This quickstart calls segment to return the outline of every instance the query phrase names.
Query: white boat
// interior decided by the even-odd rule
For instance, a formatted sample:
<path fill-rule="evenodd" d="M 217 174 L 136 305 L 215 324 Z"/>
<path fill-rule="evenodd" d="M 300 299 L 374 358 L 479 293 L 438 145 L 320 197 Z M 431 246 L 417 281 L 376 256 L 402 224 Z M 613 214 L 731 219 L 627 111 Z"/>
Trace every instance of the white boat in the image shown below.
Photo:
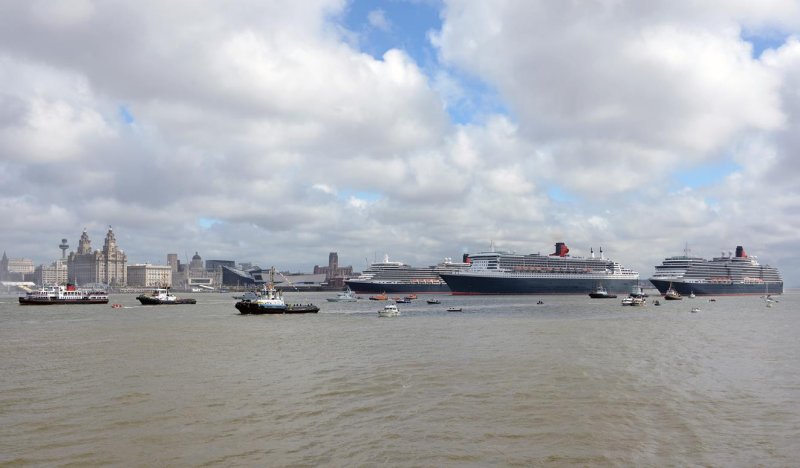
<path fill-rule="evenodd" d="M 354 294 L 352 290 L 348 287 L 346 291 L 339 292 L 335 298 L 327 298 L 327 302 L 357 302 L 358 298 Z"/>
<path fill-rule="evenodd" d="M 696 313 L 700 312 L 700 308 L 696 307 L 695 307 L 691 309 L 691 313 Z"/>
<path fill-rule="evenodd" d="M 73 304 L 105 304 L 109 302 L 108 294 L 103 291 L 85 290 L 76 288 L 73 284 L 68 284 L 67 286 L 59 285 L 47 286 L 35 291 L 30 292 L 18 299 L 20 304 L 25 305 Z"/>
<path fill-rule="evenodd" d="M 628 296 L 621 301 L 622 306 L 646 306 L 646 299 L 641 296 Z"/>
<path fill-rule="evenodd" d="M 383 309 L 378 312 L 378 317 L 395 317 L 400 315 L 400 311 L 395 304 L 387 304 Z"/>
<path fill-rule="evenodd" d="M 646 304 L 645 293 L 644 295 L 642 288 L 638 284 L 633 286 L 630 293 L 628 297 L 622 299 L 621 304 L 624 306 L 645 306 Z"/>
<path fill-rule="evenodd" d="M 462 308 L 460 307 L 450 307 L 446 310 L 449 312 L 461 312 L 462 310 Z"/>

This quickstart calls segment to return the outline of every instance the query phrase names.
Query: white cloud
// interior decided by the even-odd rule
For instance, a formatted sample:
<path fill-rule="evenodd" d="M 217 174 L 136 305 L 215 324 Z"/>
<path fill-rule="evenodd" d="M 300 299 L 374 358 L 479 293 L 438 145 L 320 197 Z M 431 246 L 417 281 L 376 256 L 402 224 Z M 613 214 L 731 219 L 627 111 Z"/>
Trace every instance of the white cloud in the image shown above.
<path fill-rule="evenodd" d="M 387 31 L 391 30 L 391 22 L 387 19 L 384 11 L 380 9 L 376 9 L 370 11 L 367 16 L 369 24 L 373 27 L 383 31 Z"/>
<path fill-rule="evenodd" d="M 222 6 L 215 2 L 74 3 L 74 8 L 41 15 L 48 2 L 6 2 L 0 5 L 0 218 L 10 220 L 0 232 L 0 248 L 46 261 L 59 254 L 56 240 L 77 237 L 86 225 L 97 240 L 111 223 L 130 259 L 159 261 L 167 252 L 200 251 L 202 255 L 306 269 L 338 250 L 343 263 L 361 264 L 379 251 L 418 265 L 495 244 L 520 251 L 544 251 L 563 240 L 579 255 L 601 245 L 607 254 L 646 273 L 665 255 L 678 252 L 687 240 L 703 256 L 740 244 L 774 263 L 791 245 L 800 222 L 797 151 L 800 147 L 800 44 L 795 38 L 755 59 L 740 31 L 796 31 L 800 23 L 796 1 L 635 2 L 625 0 L 581 3 L 448 1 L 443 5 L 443 30 L 433 34 L 441 62 L 419 64 L 398 46 L 379 59 L 358 51 L 336 20 L 347 6 L 343 0 L 248 2 Z M 675 182 L 674 174 L 722 161 L 734 161 L 739 169 L 704 186 L 685 188 Z M 376 10 L 369 18 L 373 26 L 402 36 L 402 29 Z M 469 81 L 479 80 L 503 106 L 489 107 Z M 447 109 L 474 112 L 469 123 L 454 124 Z M 780 265 L 800 285 L 800 262 Z M 135 117 L 133 126 L 119 118 L 122 105 Z M 547 196 L 551 187 L 571 195 L 560 201 Z M 220 220 L 205 230 L 198 219 Z M 509 108 L 508 115 L 498 115 L 494 108 Z"/>

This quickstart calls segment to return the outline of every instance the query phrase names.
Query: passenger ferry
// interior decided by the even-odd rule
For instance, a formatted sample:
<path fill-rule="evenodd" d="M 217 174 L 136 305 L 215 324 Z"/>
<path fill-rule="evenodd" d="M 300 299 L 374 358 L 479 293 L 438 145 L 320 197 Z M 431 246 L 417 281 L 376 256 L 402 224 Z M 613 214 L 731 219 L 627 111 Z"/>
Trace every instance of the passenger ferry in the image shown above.
<path fill-rule="evenodd" d="M 64 304 L 105 304 L 109 302 L 108 294 L 104 291 L 78 289 L 71 283 L 66 286 L 61 285 L 45 286 L 38 290 L 28 293 L 24 296 L 19 298 L 20 305 L 41 305 Z"/>
<path fill-rule="evenodd" d="M 533 254 L 526 255 L 503 251 L 489 251 L 465 256 L 465 261 L 470 263 L 470 267 L 464 270 L 440 274 L 454 295 L 485 294 L 585 294 L 595 288 L 598 283 L 602 284 L 608 293 L 618 293 L 630 291 L 632 287 L 638 284 L 639 274 L 634 271 L 604 257 L 601 247 L 599 259 L 591 249 L 591 258 L 568 256 L 569 249 L 563 241 L 555 244 L 555 252 L 549 255 Z"/>
<path fill-rule="evenodd" d="M 783 280 L 778 270 L 768 265 L 761 265 L 756 257 L 748 256 L 742 246 L 737 246 L 734 254 L 722 255 L 709 260 L 688 255 L 688 248 L 684 250 L 684 255 L 669 257 L 663 260 L 662 264 L 655 267 L 655 273 L 649 280 L 663 295 L 671 287 L 681 295 L 750 295 L 783 294 Z"/>

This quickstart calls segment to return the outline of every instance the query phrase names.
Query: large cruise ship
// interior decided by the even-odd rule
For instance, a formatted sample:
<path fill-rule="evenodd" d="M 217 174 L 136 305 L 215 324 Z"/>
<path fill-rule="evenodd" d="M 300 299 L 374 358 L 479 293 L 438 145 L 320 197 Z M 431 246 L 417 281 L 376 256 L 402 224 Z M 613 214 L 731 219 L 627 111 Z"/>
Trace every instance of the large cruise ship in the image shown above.
<path fill-rule="evenodd" d="M 748 256 L 742 246 L 737 246 L 735 256 L 729 253 L 709 260 L 703 258 L 688 256 L 688 248 L 682 256 L 667 257 L 661 265 L 655 266 L 655 272 L 649 281 L 663 294 L 671 286 L 682 295 L 755 295 L 783 294 L 783 281 L 777 269 L 768 265 L 761 265 L 755 257 Z"/>
<path fill-rule="evenodd" d="M 569 248 L 562 242 L 555 244 L 555 252 L 549 255 L 533 254 L 522 255 L 511 252 L 490 251 L 469 255 L 465 260 L 471 263 L 470 269 L 440 275 L 454 295 L 482 294 L 587 294 L 602 285 L 609 293 L 629 293 L 638 283 L 639 277 L 638 273 L 604 257 L 600 248 L 600 256 L 596 258 L 593 250 L 590 258 L 568 256 Z"/>
<path fill-rule="evenodd" d="M 390 261 L 387 254 L 382 261 L 373 263 L 359 276 L 344 281 L 350 289 L 357 293 L 449 293 L 450 290 L 445 282 L 440 278 L 440 274 L 467 268 L 469 264 L 453 262 L 448 258 L 436 265 L 427 267 L 413 267 L 402 262 Z"/>

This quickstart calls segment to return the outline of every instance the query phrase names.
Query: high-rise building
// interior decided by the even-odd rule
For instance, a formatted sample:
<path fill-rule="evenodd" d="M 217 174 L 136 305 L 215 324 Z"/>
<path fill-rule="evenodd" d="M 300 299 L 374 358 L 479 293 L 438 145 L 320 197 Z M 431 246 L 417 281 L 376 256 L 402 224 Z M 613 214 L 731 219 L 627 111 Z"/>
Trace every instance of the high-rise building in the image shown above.
<path fill-rule="evenodd" d="M 171 254 L 167 254 L 167 264 L 171 267 L 173 276 L 177 273 L 179 268 L 177 267 L 179 266 L 178 255 L 174 253 L 169 253 Z"/>
<path fill-rule="evenodd" d="M 8 273 L 8 258 L 5 251 L 4 250 L 2 258 L 0 260 L 0 281 L 7 281 Z"/>
<path fill-rule="evenodd" d="M 326 283 L 331 287 L 340 287 L 344 285 L 344 277 L 352 275 L 352 266 L 343 267 L 339 267 L 338 262 L 338 252 L 329 252 L 329 262 L 327 267 L 314 266 L 314 274 L 326 274 Z"/>
<path fill-rule="evenodd" d="M 336 252 L 330 252 L 329 255 L 329 276 L 335 275 L 338 269 L 338 253 Z"/>
<path fill-rule="evenodd" d="M 118 248 L 112 228 L 109 226 L 102 251 L 91 249 L 91 242 L 85 229 L 79 241 L 77 252 L 71 252 L 67 260 L 69 281 L 80 285 L 92 283 L 101 283 L 113 286 L 122 286 L 126 284 L 127 278 L 127 256 L 122 250 Z"/>

